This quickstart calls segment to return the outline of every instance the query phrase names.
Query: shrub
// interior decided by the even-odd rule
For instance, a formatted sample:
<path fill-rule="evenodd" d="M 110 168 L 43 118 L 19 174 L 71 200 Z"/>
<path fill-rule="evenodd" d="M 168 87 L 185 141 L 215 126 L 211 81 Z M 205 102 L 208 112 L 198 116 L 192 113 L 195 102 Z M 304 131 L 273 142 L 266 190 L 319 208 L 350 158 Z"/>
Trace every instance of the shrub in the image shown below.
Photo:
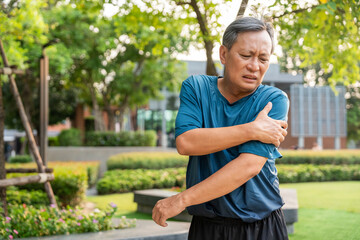
<path fill-rule="evenodd" d="M 6 195 L 8 204 L 17 205 L 23 204 L 35 206 L 37 207 L 49 205 L 50 203 L 46 193 L 40 190 L 29 190 L 31 191 L 17 189 L 19 188 L 12 186 L 7 188 L 7 193 Z M 57 196 L 55 196 L 57 202 L 58 201 L 59 201 Z"/>
<path fill-rule="evenodd" d="M 59 145 L 62 146 L 78 146 L 82 145 L 81 142 L 81 135 L 80 130 L 73 128 L 70 129 L 62 130 L 58 136 Z"/>
<path fill-rule="evenodd" d="M 97 190 L 99 194 L 121 193 L 126 192 L 137 190 L 147 189 L 154 188 L 163 188 L 180 187 L 184 185 L 185 181 L 186 168 L 169 168 L 168 169 L 158 170 L 147 170 L 143 169 L 127 170 L 119 170 L 107 171 L 102 179 L 99 180 L 97 184 Z"/>
<path fill-rule="evenodd" d="M 360 180 L 360 165 L 313 165 L 309 164 L 289 165 L 281 165 L 277 165 L 278 172 L 278 176 L 280 183 L 286 183 L 309 182 L 334 181 Z"/>
<path fill-rule="evenodd" d="M 85 198 L 85 194 L 88 184 L 88 173 L 92 180 L 90 184 L 95 185 L 96 180 L 99 166 L 99 162 L 49 162 L 49 167 L 54 169 L 54 173 L 55 179 L 51 183 L 52 188 L 59 201 L 61 205 L 66 206 L 66 205 L 75 206 L 81 203 L 81 201 Z M 27 184 L 28 185 L 19 186 L 20 189 L 31 190 L 39 190 L 44 191 L 44 184 L 37 183 Z M 34 168 L 36 164 L 32 163 L 30 164 L 8 164 L 7 167 L 10 168 L 16 168 L 21 167 L 30 168 Z M 8 178 L 15 177 L 24 176 L 25 174 L 17 174 L 8 174 Z M 26 174 L 27 175 L 33 175 L 37 173 L 32 174 Z"/>
<path fill-rule="evenodd" d="M 116 205 L 113 204 L 107 212 L 98 210 L 89 215 L 82 214 L 79 209 L 73 209 L 69 208 L 61 210 L 53 207 L 46 207 L 39 209 L 23 204 L 24 205 L 9 206 L 9 217 L 4 218 L 0 218 L 0 239 L 8 239 L 30 237 L 34 237 L 54 235 L 91 232 L 95 232 L 119 228 L 134 227 L 136 221 L 123 218 L 121 223 L 113 228 L 111 220 L 117 209 Z"/>
<path fill-rule="evenodd" d="M 96 132 L 92 131 L 86 133 L 86 139 L 85 144 L 88 146 L 156 146 L 156 135 L 155 131 L 149 130 L 144 132 L 138 131 L 137 132 L 131 131 L 126 131 L 118 133 L 112 132 L 100 132 L 96 131 Z"/>
<path fill-rule="evenodd" d="M 9 160 L 10 163 L 28 163 L 33 161 L 32 157 L 29 155 L 15 155 L 17 156 L 10 157 Z"/>
<path fill-rule="evenodd" d="M 360 150 L 326 150 L 320 151 L 302 150 L 292 151 L 286 150 L 281 152 L 283 156 L 281 159 L 277 159 L 277 164 L 313 164 L 317 165 L 328 164 L 342 165 L 355 164 L 360 164 Z"/>
<path fill-rule="evenodd" d="M 138 152 L 134 153 L 128 153 L 118 154 L 110 157 L 107 161 L 107 170 L 122 169 L 136 169 L 140 168 L 147 169 L 158 169 L 180 167 L 185 167 L 188 161 L 188 157 L 177 154 L 179 153 L 167 152 Z"/>
<path fill-rule="evenodd" d="M 58 136 L 51 136 L 53 137 L 48 137 L 48 145 L 51 146 L 60 146 L 60 145 L 59 141 Z"/>

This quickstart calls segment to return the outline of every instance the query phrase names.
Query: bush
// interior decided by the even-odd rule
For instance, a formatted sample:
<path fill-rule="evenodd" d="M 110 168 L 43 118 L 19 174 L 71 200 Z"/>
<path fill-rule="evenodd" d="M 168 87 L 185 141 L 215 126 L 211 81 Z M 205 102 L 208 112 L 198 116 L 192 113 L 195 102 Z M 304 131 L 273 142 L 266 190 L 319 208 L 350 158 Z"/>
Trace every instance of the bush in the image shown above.
<path fill-rule="evenodd" d="M 313 165 L 309 164 L 291 165 L 281 165 L 277 165 L 278 172 L 278 176 L 280 183 L 287 183 L 310 182 L 335 181 L 360 180 L 360 165 Z"/>
<path fill-rule="evenodd" d="M 86 133 L 86 139 L 85 144 L 88 146 L 156 146 L 156 133 L 152 130 L 142 132 L 140 131 L 135 132 L 133 131 L 126 131 L 118 133 L 112 132 L 104 132 L 92 131 Z"/>
<path fill-rule="evenodd" d="M 57 136 L 51 136 L 53 137 L 48 137 L 48 145 L 51 146 L 60 146 L 59 140 Z"/>
<path fill-rule="evenodd" d="M 276 160 L 278 164 L 313 164 L 317 165 L 328 164 L 343 165 L 360 164 L 360 150 L 326 150 L 320 151 L 302 150 L 292 151 L 286 150 L 281 152 L 283 156 L 281 159 Z"/>
<path fill-rule="evenodd" d="M 103 194 L 118 193 L 128 192 L 136 190 L 148 189 L 153 188 L 163 188 L 180 187 L 185 184 L 185 178 L 186 168 L 167 168 L 169 169 L 157 170 L 147 170 L 143 169 L 129 170 L 115 170 L 106 172 L 102 179 L 98 181 L 97 186 L 97 190 L 99 194 Z"/>
<path fill-rule="evenodd" d="M 9 158 L 9 163 L 28 163 L 33 161 L 32 157 L 29 155 L 17 155 Z"/>
<path fill-rule="evenodd" d="M 69 208 L 61 210 L 53 207 L 46 207 L 39 209 L 24 204 L 24 205 L 9 206 L 9 216 L 5 218 L 0 218 L 0 239 L 7 239 L 56 235 L 65 235 L 77 233 L 96 232 L 118 228 L 134 227 L 136 221 L 123 218 L 121 223 L 117 226 L 113 227 L 111 220 L 117 209 L 116 205 L 112 204 L 111 208 L 107 212 L 98 210 L 89 215 L 85 215 L 78 210 Z"/>
<path fill-rule="evenodd" d="M 8 204 L 17 205 L 23 204 L 30 205 L 37 207 L 49 205 L 50 203 L 46 193 L 40 190 L 29 190 L 31 191 L 24 190 L 20 190 L 16 187 L 12 186 L 7 188 L 7 200 Z M 56 196 L 55 195 L 56 201 L 58 201 L 58 197 Z"/>
<path fill-rule="evenodd" d="M 122 169 L 136 169 L 140 168 L 147 169 L 158 169 L 169 168 L 182 167 L 186 167 L 188 161 L 188 157 L 177 154 L 179 153 L 167 152 L 138 152 L 134 153 L 128 153 L 118 154 L 110 157 L 107 161 L 107 170 Z"/>
<path fill-rule="evenodd" d="M 59 201 L 62 206 L 68 205 L 73 206 L 79 205 L 85 197 L 85 193 L 88 185 L 95 185 L 96 180 L 98 172 L 99 164 L 98 162 L 49 162 L 49 167 L 54 169 L 54 173 L 55 179 L 51 183 L 52 188 Z M 19 186 L 20 189 L 31 190 L 39 190 L 44 191 L 44 184 L 37 183 L 27 184 L 28 185 Z M 7 167 L 10 168 L 16 168 L 21 167 L 28 168 L 32 168 L 36 167 L 34 163 L 29 164 L 8 164 Z M 28 175 L 32 175 L 36 174 L 18 174 L 12 173 L 14 174 L 7 174 L 8 178 Z M 88 183 L 89 178 L 91 178 L 90 183 Z"/>
<path fill-rule="evenodd" d="M 62 130 L 58 136 L 59 146 L 80 146 L 82 145 L 81 140 L 81 135 L 80 130 L 73 128 L 70 129 Z"/>

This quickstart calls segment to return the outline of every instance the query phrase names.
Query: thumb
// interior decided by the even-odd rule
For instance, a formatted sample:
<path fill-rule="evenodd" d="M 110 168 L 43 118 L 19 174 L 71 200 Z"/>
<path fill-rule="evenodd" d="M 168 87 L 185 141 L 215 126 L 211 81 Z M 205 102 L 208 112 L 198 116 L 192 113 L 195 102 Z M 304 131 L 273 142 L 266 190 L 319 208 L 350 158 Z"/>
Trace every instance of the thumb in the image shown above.
<path fill-rule="evenodd" d="M 270 101 L 264 108 L 261 112 L 263 114 L 264 114 L 268 115 L 270 111 L 272 108 L 272 104 Z"/>

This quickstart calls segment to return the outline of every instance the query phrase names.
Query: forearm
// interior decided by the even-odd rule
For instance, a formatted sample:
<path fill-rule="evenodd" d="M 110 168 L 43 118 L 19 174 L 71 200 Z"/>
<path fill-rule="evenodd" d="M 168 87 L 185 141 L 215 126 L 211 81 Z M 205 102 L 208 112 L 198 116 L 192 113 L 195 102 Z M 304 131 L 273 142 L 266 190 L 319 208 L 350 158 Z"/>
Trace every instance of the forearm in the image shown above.
<path fill-rule="evenodd" d="M 236 146 L 251 140 L 255 140 L 253 138 L 252 123 L 248 123 L 229 127 L 213 128 L 199 128 L 188 131 L 184 133 L 177 137 L 176 142 L 177 149 L 180 154 L 185 155 L 203 155 L 212 153 L 220 151 L 231 147 Z"/>
<path fill-rule="evenodd" d="M 200 204 L 217 198 L 225 195 L 231 192 L 245 183 L 253 177 L 257 175 L 262 168 L 266 161 L 266 158 L 260 157 L 259 156 L 253 157 L 254 155 L 243 153 L 237 158 L 230 162 L 222 168 L 212 175 L 203 181 L 190 188 L 179 194 L 179 197 L 183 203 L 185 207 Z"/>

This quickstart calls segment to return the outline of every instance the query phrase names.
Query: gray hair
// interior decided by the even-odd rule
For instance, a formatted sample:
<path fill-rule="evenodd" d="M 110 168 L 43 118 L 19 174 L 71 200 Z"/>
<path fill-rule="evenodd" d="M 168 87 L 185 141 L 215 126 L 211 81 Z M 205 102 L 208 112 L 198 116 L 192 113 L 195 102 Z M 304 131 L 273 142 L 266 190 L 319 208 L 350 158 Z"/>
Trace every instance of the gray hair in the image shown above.
<path fill-rule="evenodd" d="M 268 33 L 270 37 L 272 42 L 272 46 L 271 53 L 273 53 L 274 49 L 274 30 L 272 24 L 269 22 L 252 17 L 243 17 L 237 19 L 230 24 L 226 29 L 224 33 L 222 43 L 226 48 L 230 50 L 234 43 L 236 42 L 238 34 L 244 32 L 257 32 L 266 30 Z"/>

